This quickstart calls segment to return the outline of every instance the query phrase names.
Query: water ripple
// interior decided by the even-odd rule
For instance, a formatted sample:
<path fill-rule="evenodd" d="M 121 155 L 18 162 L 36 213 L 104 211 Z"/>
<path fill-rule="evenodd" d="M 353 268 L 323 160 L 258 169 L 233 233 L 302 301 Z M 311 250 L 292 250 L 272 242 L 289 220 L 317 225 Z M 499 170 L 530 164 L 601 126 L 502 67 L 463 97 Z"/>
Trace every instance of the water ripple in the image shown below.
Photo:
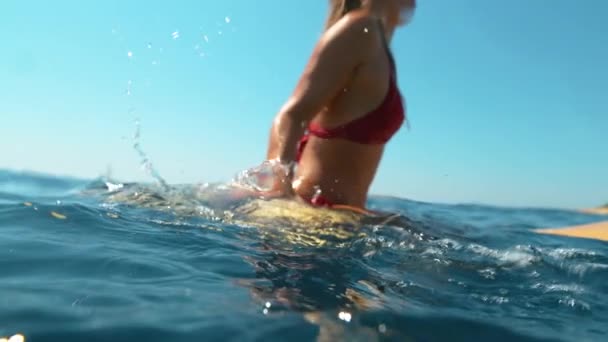
<path fill-rule="evenodd" d="M 217 340 L 229 335 L 238 340 L 415 340 L 469 340 L 473 333 L 479 340 L 602 340 L 608 332 L 605 324 L 608 308 L 606 277 L 608 273 L 608 247 L 600 243 L 535 235 L 529 230 L 547 224 L 567 224 L 585 217 L 554 210 L 516 209 L 466 205 L 451 206 L 380 197 L 371 199 L 371 207 L 394 214 L 375 222 L 339 224 L 328 214 L 317 221 L 292 222 L 288 217 L 249 220 L 241 202 L 201 194 L 201 187 L 127 184 L 110 189 L 99 179 L 86 186 L 76 181 L 29 175 L 0 174 L 0 322 L 0 337 L 22 332 L 30 340 L 129 340 Z"/>

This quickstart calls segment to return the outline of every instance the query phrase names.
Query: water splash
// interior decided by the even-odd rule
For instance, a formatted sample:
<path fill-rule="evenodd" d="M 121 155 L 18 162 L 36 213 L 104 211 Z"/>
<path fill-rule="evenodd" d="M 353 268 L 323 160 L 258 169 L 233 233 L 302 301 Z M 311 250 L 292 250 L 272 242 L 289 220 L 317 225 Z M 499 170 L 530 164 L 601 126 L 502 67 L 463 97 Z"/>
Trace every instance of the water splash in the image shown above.
<path fill-rule="evenodd" d="M 266 161 L 258 166 L 244 170 L 237 175 L 233 180 L 233 184 L 244 187 L 249 188 L 255 191 L 262 192 L 266 192 L 272 190 L 275 179 L 273 170 L 270 162 Z"/>
<path fill-rule="evenodd" d="M 163 179 L 154 167 L 151 161 L 146 154 L 142 149 L 140 143 L 141 131 L 141 127 L 139 119 L 136 119 L 135 123 L 135 127 L 134 140 L 133 147 L 141 159 L 140 164 L 142 168 L 146 173 L 150 176 L 166 191 L 170 190 L 168 183 Z"/>
<path fill-rule="evenodd" d="M 126 92 L 125 92 L 127 96 L 131 96 L 132 94 L 132 82 L 130 79 L 127 83 L 127 87 Z"/>

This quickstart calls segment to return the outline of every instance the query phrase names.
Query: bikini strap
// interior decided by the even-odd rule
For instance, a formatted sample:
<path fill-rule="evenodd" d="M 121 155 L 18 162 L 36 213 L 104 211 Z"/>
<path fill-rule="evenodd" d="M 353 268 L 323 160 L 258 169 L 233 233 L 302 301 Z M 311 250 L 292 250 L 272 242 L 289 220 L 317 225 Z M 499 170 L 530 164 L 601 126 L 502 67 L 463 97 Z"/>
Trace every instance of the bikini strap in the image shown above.
<path fill-rule="evenodd" d="M 381 20 L 378 17 L 377 22 L 380 30 L 380 34 L 383 45 L 384 48 L 388 58 L 391 65 L 391 77 L 393 77 L 393 75 L 396 71 L 396 66 L 392 52 L 390 49 L 388 42 L 386 38 L 385 33 L 384 26 Z"/>

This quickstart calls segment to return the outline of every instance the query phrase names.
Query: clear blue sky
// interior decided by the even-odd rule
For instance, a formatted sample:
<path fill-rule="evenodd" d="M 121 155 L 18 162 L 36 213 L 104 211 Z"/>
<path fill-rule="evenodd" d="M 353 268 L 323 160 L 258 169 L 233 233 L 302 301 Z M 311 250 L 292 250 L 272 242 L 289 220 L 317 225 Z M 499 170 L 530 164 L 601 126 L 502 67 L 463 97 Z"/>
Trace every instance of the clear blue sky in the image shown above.
<path fill-rule="evenodd" d="M 99 176 L 110 164 L 115 176 L 125 180 L 148 180 L 132 147 L 135 117 L 142 119 L 142 145 L 161 174 L 171 183 L 223 181 L 263 160 L 270 121 L 291 91 L 320 33 L 326 10 L 326 0 L 125 1 L 111 0 L 90 2 L 2 0 L 0 12 L 0 168 L 21 169 L 89 177 Z M 421 1 L 413 25 L 397 33 L 392 44 L 400 72 L 399 80 L 407 101 L 412 130 L 402 130 L 390 144 L 373 187 L 373 194 L 390 194 L 418 200 L 445 202 L 476 202 L 523 206 L 580 207 L 608 202 L 608 21 L 608 1 L 525 0 L 505 1 L 470 0 L 454 1 Z"/>

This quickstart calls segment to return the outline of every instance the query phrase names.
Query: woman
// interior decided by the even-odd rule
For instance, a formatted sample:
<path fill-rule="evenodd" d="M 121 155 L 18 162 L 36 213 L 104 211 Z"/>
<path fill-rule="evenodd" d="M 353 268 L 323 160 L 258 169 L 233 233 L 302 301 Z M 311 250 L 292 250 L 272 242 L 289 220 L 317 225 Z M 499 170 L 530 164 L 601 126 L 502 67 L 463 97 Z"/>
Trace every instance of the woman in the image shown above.
<path fill-rule="evenodd" d="M 275 191 L 282 196 L 299 198 L 315 206 L 364 208 L 368 191 L 380 162 L 385 145 L 401 126 L 405 119 L 405 107 L 398 87 L 395 65 L 388 43 L 397 27 L 406 24 L 415 7 L 415 0 L 330 0 L 330 11 L 324 34 L 320 39 L 293 93 L 277 115 L 271 128 L 267 159 L 278 177 L 275 183 Z"/>

